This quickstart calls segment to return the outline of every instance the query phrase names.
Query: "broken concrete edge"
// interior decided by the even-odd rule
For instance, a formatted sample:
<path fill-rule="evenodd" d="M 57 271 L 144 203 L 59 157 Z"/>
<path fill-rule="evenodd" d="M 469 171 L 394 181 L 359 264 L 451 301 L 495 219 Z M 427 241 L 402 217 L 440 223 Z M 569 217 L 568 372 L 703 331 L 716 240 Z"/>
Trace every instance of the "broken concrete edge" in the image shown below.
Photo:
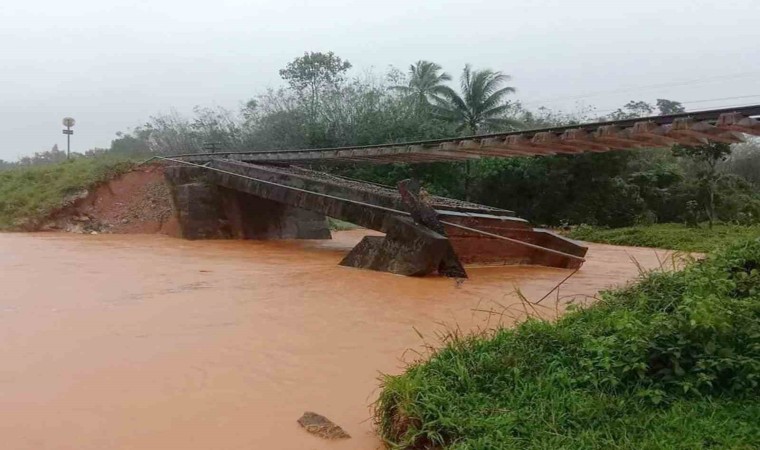
<path fill-rule="evenodd" d="M 449 239 L 417 223 L 410 217 L 397 216 L 389 219 L 390 225 L 385 237 L 375 236 L 367 236 L 349 252 L 339 265 L 394 273 L 409 276 L 424 276 L 435 272 L 445 276 L 459 278 L 467 278 L 467 274 L 451 245 Z"/>

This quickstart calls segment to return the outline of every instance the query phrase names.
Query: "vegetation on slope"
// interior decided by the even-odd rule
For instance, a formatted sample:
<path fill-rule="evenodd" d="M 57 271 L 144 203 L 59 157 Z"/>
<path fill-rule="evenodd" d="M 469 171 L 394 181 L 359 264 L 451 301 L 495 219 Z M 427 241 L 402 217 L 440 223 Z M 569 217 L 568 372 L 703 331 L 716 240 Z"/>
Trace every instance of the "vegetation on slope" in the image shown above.
<path fill-rule="evenodd" d="M 598 242 L 616 245 L 622 245 L 664 248 L 692 252 L 706 252 L 725 247 L 738 239 L 756 237 L 760 236 L 760 226 L 756 225 L 748 226 L 729 224 L 716 224 L 712 228 L 687 226 L 682 224 L 656 224 L 617 228 L 600 228 L 582 225 L 568 233 L 568 237 L 593 242 Z"/>
<path fill-rule="evenodd" d="M 363 70 L 350 73 L 351 63 L 331 52 L 309 52 L 295 58 L 280 71 L 283 86 L 256 93 L 238 109 L 196 107 L 190 116 L 174 112 L 150 117 L 145 124 L 116 136 L 108 149 L 89 149 L 84 155 L 112 154 L 133 158 L 204 151 L 211 146 L 220 151 L 296 149 L 394 143 L 461 135 L 576 124 L 589 121 L 626 119 L 683 112 L 685 107 L 675 100 L 659 99 L 653 104 L 643 101 L 631 101 L 611 113 L 600 117 L 592 106 L 568 114 L 543 108 L 528 110 L 513 97 L 514 90 L 507 74 L 484 67 L 468 67 L 453 74 L 432 61 L 421 60 L 411 64 L 406 72 L 392 67 L 382 73 Z M 703 221 L 749 223 L 760 222 L 760 139 L 754 138 L 743 144 L 702 146 L 692 149 L 641 149 L 618 152 L 474 160 L 464 163 L 327 165 L 316 169 L 332 171 L 337 174 L 392 185 L 405 178 L 418 178 L 431 193 L 511 210 L 537 225 L 555 226 L 585 224 L 613 227 L 630 226 L 641 223 L 691 223 Z M 0 161 L 0 168 L 32 164 L 47 164 L 66 157 L 55 145 L 51 151 L 38 153 L 14 163 Z"/>
<path fill-rule="evenodd" d="M 0 230 L 7 230 L 32 225 L 43 219 L 62 206 L 74 195 L 127 171 L 133 167 L 133 163 L 123 158 L 103 157 L 84 157 L 54 164 L 26 167 L 19 167 L 8 170 L 0 171 Z"/>
<path fill-rule="evenodd" d="M 760 448 L 760 239 L 745 240 L 677 273 L 648 273 L 635 285 L 601 294 L 601 300 L 593 306 L 569 313 L 554 323 L 532 319 L 513 329 L 502 329 L 489 336 L 473 336 L 454 340 L 426 361 L 412 366 L 402 375 L 385 377 L 375 412 L 380 434 L 391 447 L 402 449 L 444 448 L 453 449 L 553 448 L 741 448 Z"/>

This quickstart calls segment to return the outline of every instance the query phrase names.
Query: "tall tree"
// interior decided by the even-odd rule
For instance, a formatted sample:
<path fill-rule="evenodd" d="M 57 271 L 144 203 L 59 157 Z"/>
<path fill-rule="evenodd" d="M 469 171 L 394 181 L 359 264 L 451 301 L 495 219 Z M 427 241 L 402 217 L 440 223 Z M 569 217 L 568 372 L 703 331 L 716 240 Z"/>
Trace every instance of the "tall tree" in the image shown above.
<path fill-rule="evenodd" d="M 456 124 L 458 133 L 464 132 L 474 135 L 481 131 L 491 131 L 517 125 L 516 121 L 505 117 L 510 107 L 504 98 L 517 90 L 513 87 L 503 85 L 511 79 L 509 75 L 487 69 L 474 72 L 469 65 L 465 65 L 460 79 L 461 95 L 446 85 L 440 89 L 440 96 L 434 98 L 434 113 L 439 119 Z M 466 199 L 470 201 L 471 169 L 470 161 L 466 161 L 464 167 L 464 190 Z"/>
<path fill-rule="evenodd" d="M 444 83 L 451 80 L 451 76 L 447 73 L 442 71 L 442 67 L 434 62 L 422 60 L 410 65 L 408 83 L 406 86 L 393 86 L 393 88 L 402 92 L 414 103 L 417 112 L 429 111 L 430 106 L 432 101 L 438 99 L 444 94 L 446 87 Z"/>
<path fill-rule="evenodd" d="M 660 115 L 669 115 L 674 114 L 681 113 L 685 112 L 685 109 L 681 102 L 664 99 L 657 99 L 656 104 Z"/>
<path fill-rule="evenodd" d="M 316 114 L 321 96 L 325 89 L 337 87 L 344 79 L 345 74 L 352 66 L 350 62 L 343 60 L 332 52 L 323 53 L 319 52 L 305 52 L 303 56 L 296 58 L 279 71 L 280 76 L 289 83 L 291 87 L 297 92 L 306 103 L 310 114 Z"/>
<path fill-rule="evenodd" d="M 487 69 L 474 72 L 469 65 L 465 65 L 460 79 L 461 95 L 446 85 L 441 87 L 439 96 L 434 98 L 434 111 L 436 116 L 443 120 L 457 124 L 457 131 L 476 134 L 480 131 L 484 131 L 503 128 L 512 125 L 516 122 L 505 117 L 505 113 L 509 111 L 509 104 L 504 100 L 506 96 L 517 90 L 513 87 L 503 85 L 511 79 L 509 75 Z"/>

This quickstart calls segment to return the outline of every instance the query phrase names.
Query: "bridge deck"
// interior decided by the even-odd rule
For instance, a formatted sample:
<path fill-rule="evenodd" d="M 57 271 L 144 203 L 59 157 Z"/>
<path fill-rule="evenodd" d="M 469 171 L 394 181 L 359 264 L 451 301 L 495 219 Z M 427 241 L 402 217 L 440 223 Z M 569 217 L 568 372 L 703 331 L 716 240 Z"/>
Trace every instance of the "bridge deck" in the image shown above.
<path fill-rule="evenodd" d="M 675 144 L 691 146 L 714 142 L 734 143 L 743 141 L 743 134 L 760 135 L 760 105 L 746 107 L 704 111 L 626 120 L 581 124 L 569 126 L 456 138 L 392 144 L 339 148 L 207 153 L 187 154 L 174 156 L 187 161 L 203 163 L 220 156 L 232 160 L 257 163 L 276 164 L 337 163 L 361 163 L 384 164 L 400 162 L 417 163 L 525 156 L 541 156 L 561 154 L 575 154 L 587 152 L 603 152 L 626 149 L 666 147 Z"/>

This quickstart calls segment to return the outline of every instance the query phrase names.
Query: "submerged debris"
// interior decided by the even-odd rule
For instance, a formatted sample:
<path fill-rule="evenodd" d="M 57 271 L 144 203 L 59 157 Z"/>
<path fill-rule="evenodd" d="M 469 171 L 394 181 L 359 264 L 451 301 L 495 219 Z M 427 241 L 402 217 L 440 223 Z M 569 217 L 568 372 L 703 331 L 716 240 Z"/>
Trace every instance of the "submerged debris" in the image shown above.
<path fill-rule="evenodd" d="M 312 412 L 307 411 L 298 419 L 298 423 L 307 431 L 310 433 L 326 439 L 346 439 L 351 436 L 340 427 L 322 415 Z"/>

